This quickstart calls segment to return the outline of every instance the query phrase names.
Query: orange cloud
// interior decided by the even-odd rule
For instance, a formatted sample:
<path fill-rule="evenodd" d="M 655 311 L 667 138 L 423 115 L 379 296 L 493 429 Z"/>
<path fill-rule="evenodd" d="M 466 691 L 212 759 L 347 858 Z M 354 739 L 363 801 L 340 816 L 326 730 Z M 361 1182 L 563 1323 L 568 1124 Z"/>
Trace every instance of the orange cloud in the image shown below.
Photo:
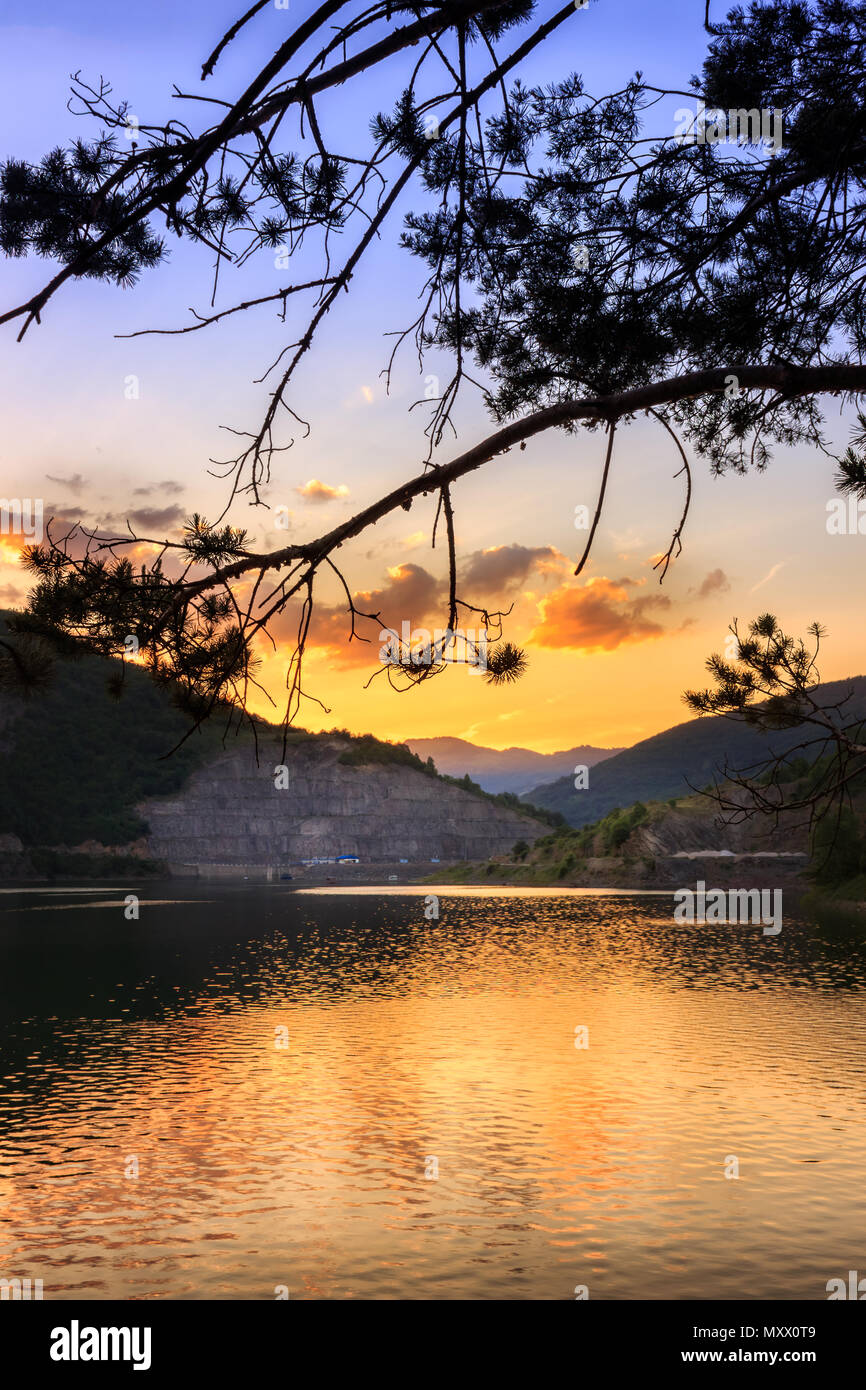
<path fill-rule="evenodd" d="M 311 479 L 305 484 L 294 489 L 305 501 L 316 504 L 324 503 L 329 501 L 342 499 L 349 496 L 349 488 L 343 485 L 336 487 L 326 484 L 317 479 Z"/>
<path fill-rule="evenodd" d="M 307 643 L 307 651 L 316 649 L 326 653 L 330 664 L 340 667 L 374 667 L 379 664 L 378 653 L 385 639 L 380 637 L 380 632 L 387 629 L 400 634 L 404 623 L 408 623 L 410 632 L 417 628 L 445 626 L 447 593 L 445 584 L 422 567 L 411 563 L 401 563 L 387 571 L 388 582 L 379 589 L 353 592 L 352 600 L 359 613 L 377 615 L 370 620 L 356 617 L 355 629 L 360 640 L 349 641 L 352 625 L 346 602 L 329 605 L 316 602 Z M 298 609 L 293 609 L 280 615 L 271 629 L 275 639 L 294 642 L 297 634 Z"/>
<path fill-rule="evenodd" d="M 660 636 L 666 629 L 646 615 L 651 611 L 669 609 L 672 601 L 664 595 L 652 595 L 630 600 L 626 586 L 630 581 L 612 581 L 603 576 L 589 580 L 583 585 L 564 585 L 539 602 L 540 621 L 530 634 L 528 641 L 538 647 L 589 651 L 598 650 L 611 651 L 627 643 L 639 642 Z"/>

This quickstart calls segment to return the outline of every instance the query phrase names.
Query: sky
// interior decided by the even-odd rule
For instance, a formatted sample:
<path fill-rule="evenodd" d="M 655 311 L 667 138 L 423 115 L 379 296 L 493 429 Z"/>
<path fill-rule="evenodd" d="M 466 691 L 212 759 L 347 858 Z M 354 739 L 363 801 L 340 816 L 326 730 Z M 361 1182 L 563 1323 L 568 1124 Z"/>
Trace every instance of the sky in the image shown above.
<path fill-rule="evenodd" d="M 695 492 L 681 555 L 660 587 L 652 563 L 666 549 L 683 507 L 679 460 L 660 424 L 640 420 L 618 432 L 608 497 L 590 564 L 577 581 L 572 573 L 587 533 L 575 528 L 576 508 L 594 506 L 604 454 L 600 432 L 549 433 L 464 479 L 453 489 L 462 592 L 493 608 L 512 608 L 504 635 L 527 650 L 528 674 L 512 686 L 492 687 L 460 666 L 405 694 L 376 678 L 379 627 L 370 624 L 368 649 L 346 643 L 348 620 L 335 582 L 318 586 L 318 622 L 306 662 L 305 688 L 328 708 L 307 702 L 297 720 L 310 729 L 342 727 L 391 739 L 448 735 L 499 748 L 517 745 L 548 752 L 581 744 L 626 746 L 685 719 L 682 690 L 705 684 L 705 657 L 724 648 L 729 623 L 769 610 L 795 635 L 817 618 L 828 630 L 820 673 L 831 680 L 866 671 L 858 585 L 865 537 L 827 532 L 827 507 L 833 496 L 833 461 L 811 449 L 780 450 L 766 473 L 712 478 L 703 462 L 693 461 Z M 267 307 L 190 335 L 122 337 L 144 328 L 179 328 L 211 302 L 212 266 L 207 253 L 172 242 L 170 261 L 127 290 L 90 282 L 68 285 L 19 345 L 16 326 L 0 327 L 0 496 L 43 498 L 45 514 L 117 528 L 129 517 L 142 534 L 174 535 L 192 510 L 214 519 L 228 496 L 210 461 L 232 453 L 226 429 L 257 426 L 268 396 L 262 372 L 297 334 L 302 310 L 291 307 L 285 324 Z M 421 373 L 410 349 L 400 355 L 388 395 L 381 375 L 396 331 L 414 319 L 423 268 L 397 244 L 401 217 L 419 202 L 410 194 L 331 315 L 297 379 L 291 399 L 311 431 L 286 430 L 266 494 L 270 512 L 236 503 L 228 519 L 249 528 L 256 549 L 315 538 L 418 471 L 426 448 L 420 411 L 409 411 L 431 373 L 447 376 L 449 363 L 431 356 Z M 265 10 L 225 55 L 206 90 L 198 79 L 203 60 L 243 7 L 225 3 L 77 4 L 5 0 L 0 28 L 0 156 L 35 160 L 87 129 L 66 110 L 70 73 L 106 78 L 143 123 L 178 114 L 200 126 L 199 109 L 171 101 L 172 88 L 226 98 L 246 83 L 285 29 L 313 9 L 305 0 Z M 593 0 L 520 70 L 527 83 L 552 81 L 579 70 L 594 94 L 619 88 L 639 67 L 654 85 L 683 88 L 704 53 L 703 0 L 677 0 L 660 10 L 632 0 Z M 446 588 L 441 546 L 430 550 L 434 500 L 422 499 L 345 546 L 339 559 L 358 604 L 414 629 L 443 626 Z M 362 79 L 328 108 L 329 135 L 343 140 L 365 134 L 369 117 L 382 103 L 382 73 Z M 265 258 L 222 274 L 215 308 L 271 291 L 294 277 Z M 0 305 L 19 303 L 55 269 L 35 259 L 0 262 Z M 257 702 L 258 713 L 280 718 L 291 624 L 284 620 L 259 675 L 276 704 Z M 466 397 L 458 412 L 459 439 L 444 441 L 435 459 L 442 463 L 491 432 L 482 402 Z M 0 605 L 22 605 L 28 584 L 17 562 L 20 538 L 0 535 Z M 411 59 L 401 55 L 388 68 L 388 91 L 396 91 Z M 844 448 L 848 421 L 831 414 L 829 438 Z M 289 533 L 275 525 L 279 507 L 290 517 Z"/>

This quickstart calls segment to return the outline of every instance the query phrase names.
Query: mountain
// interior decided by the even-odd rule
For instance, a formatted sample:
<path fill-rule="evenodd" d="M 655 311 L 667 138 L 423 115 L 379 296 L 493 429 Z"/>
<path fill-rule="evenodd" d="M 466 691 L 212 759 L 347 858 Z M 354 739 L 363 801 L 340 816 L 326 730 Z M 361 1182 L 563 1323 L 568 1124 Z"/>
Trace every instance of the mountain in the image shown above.
<path fill-rule="evenodd" d="M 406 748 L 337 734 L 304 737 L 291 743 L 283 757 L 281 741 L 260 738 L 258 766 L 250 748 L 226 752 L 195 771 L 183 788 L 168 798 L 150 799 L 140 807 L 149 825 L 149 854 L 183 873 L 204 865 L 289 867 L 337 856 L 357 856 L 362 865 L 406 862 L 417 865 L 429 863 L 483 858 L 510 850 L 519 840 L 531 844 L 550 828 L 519 803 L 505 804 L 476 789 L 474 793 L 415 762 Z M 281 764 L 285 767 L 284 786 L 273 774 Z"/>
<path fill-rule="evenodd" d="M 561 813 L 572 826 L 584 826 L 599 820 L 615 807 L 626 807 L 638 801 L 663 800 L 688 794 L 713 782 L 726 765 L 739 771 L 763 760 L 770 750 L 783 752 L 799 743 L 803 735 L 795 730 L 765 735 L 737 721 L 718 716 L 694 719 L 675 726 L 609 758 L 589 772 L 588 787 L 576 791 L 571 775 L 531 789 L 524 798 L 533 805 Z M 842 717 L 866 717 L 866 675 L 818 686 L 817 695 L 820 704 L 830 706 L 852 691 L 852 697 Z"/>
<path fill-rule="evenodd" d="M 720 825 L 716 805 L 704 796 L 694 795 L 663 802 L 638 802 L 626 809 L 613 810 L 598 822 L 579 828 L 562 824 L 530 845 L 517 843 L 509 854 L 493 856 L 486 864 L 454 864 L 445 871 L 449 882 L 503 883 L 533 887 L 552 886 L 669 888 L 703 879 L 717 886 L 776 886 L 802 890 L 808 886 L 810 839 L 801 814 L 782 811 L 779 824 L 759 817 Z M 847 865 L 855 848 L 857 864 L 866 850 L 866 842 L 857 835 L 846 846 Z M 794 777 L 789 789 L 794 796 L 806 786 Z M 866 805 L 861 805 L 861 822 Z"/>
<path fill-rule="evenodd" d="M 281 730 L 257 720 L 258 761 L 252 731 L 245 726 L 225 737 L 226 715 L 216 715 L 185 742 L 189 721 L 139 667 L 126 665 L 120 698 L 109 694 L 109 681 L 121 672 L 121 663 L 85 655 L 77 659 L 56 657 L 48 684 L 26 696 L 4 690 L 0 696 L 0 873 L 77 872 L 98 863 L 98 873 L 120 868 L 120 856 L 155 863 L 270 865 L 320 856 L 357 855 L 367 863 L 479 857 L 508 850 L 518 839 L 531 843 L 549 828 L 550 814 L 537 815 L 514 795 L 493 796 L 464 777 L 459 783 L 432 770 L 405 746 L 337 730 L 319 734 L 292 728 L 284 754 Z M 274 770 L 285 764 L 288 787 L 276 788 Z M 16 644 L 0 616 L 3 640 Z"/>
<path fill-rule="evenodd" d="M 423 760 L 432 757 L 438 771 L 457 777 L 467 774 L 486 791 L 493 793 L 510 792 L 523 795 L 540 782 L 573 773 L 576 766 L 582 764 L 591 767 L 621 751 L 617 748 L 606 749 L 583 745 L 550 754 L 542 754 L 525 748 L 515 747 L 499 750 L 476 745 L 459 738 L 437 737 L 407 740 L 407 746 Z"/>
<path fill-rule="evenodd" d="M 75 844 L 88 839 L 115 846 L 140 838 L 147 828 L 136 806 L 144 797 L 176 791 L 202 759 L 219 751 L 221 727 L 206 727 L 178 747 L 190 724 L 139 667 L 127 665 L 122 697 L 114 700 L 107 692 L 107 681 L 120 665 L 88 655 L 77 660 L 57 659 L 47 686 L 24 697 L 4 690 L 0 696 L 0 752 L 4 764 L 0 783 L 0 832 L 17 836 L 25 845 Z"/>

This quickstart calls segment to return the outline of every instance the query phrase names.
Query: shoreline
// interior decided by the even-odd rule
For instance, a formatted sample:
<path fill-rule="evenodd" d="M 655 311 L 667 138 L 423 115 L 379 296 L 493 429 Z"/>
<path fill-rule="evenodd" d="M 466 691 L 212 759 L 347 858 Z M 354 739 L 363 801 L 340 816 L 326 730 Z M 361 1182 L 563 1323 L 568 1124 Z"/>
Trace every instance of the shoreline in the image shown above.
<path fill-rule="evenodd" d="M 642 897 L 670 898 L 688 884 L 682 881 L 658 882 L 639 881 L 636 876 L 590 881 L 521 881 L 511 877 L 465 874 L 460 877 L 371 875 L 340 882 L 334 876 L 309 874 L 287 881 L 242 876 L 173 875 L 163 873 L 135 881 L 143 903 L 149 900 L 140 890 L 149 886 L 160 890 L 160 901 L 173 901 L 172 888 L 184 901 L 184 889 L 204 893 L 219 888 L 231 892 L 268 889 L 299 897 L 372 897 L 376 896 L 517 898 L 532 899 L 579 897 Z M 846 934 L 866 928 L 866 901 L 843 895 L 850 885 L 827 889 L 792 875 L 780 888 L 797 913 L 812 918 L 821 929 Z M 82 895 L 81 907 L 95 905 L 85 901 L 89 895 L 122 894 L 130 888 L 130 880 L 121 874 L 99 877 L 24 878 L 0 880 L 0 900 L 21 895 Z M 715 878 L 708 868 L 705 880 L 707 891 L 753 890 L 762 886 L 754 881 Z"/>

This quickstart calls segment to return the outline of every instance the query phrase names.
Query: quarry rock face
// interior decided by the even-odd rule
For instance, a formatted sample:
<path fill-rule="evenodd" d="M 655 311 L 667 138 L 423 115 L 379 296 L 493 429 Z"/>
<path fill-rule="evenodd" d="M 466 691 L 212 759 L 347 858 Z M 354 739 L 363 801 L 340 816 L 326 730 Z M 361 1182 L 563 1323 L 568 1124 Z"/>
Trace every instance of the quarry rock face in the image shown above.
<path fill-rule="evenodd" d="M 733 854 L 779 852 L 806 854 L 809 844 L 802 816 L 781 814 L 778 830 L 769 819 L 765 822 L 759 818 L 732 823 L 721 823 L 715 807 L 708 801 L 706 809 L 701 813 L 671 809 L 651 825 L 639 827 L 635 834 L 635 842 L 639 852 L 655 856 L 726 851 Z M 729 794 L 731 799 L 746 800 L 733 788 Z"/>
<path fill-rule="evenodd" d="M 349 741 L 311 740 L 288 748 L 260 744 L 258 766 L 249 748 L 221 755 L 193 774 L 178 794 L 144 801 L 138 808 L 149 825 L 148 854 L 173 864 L 288 864 L 315 858 L 355 855 L 363 862 L 482 859 L 509 850 L 519 838 L 531 843 L 549 829 L 544 824 L 399 763 L 342 764 L 339 757 L 353 748 Z"/>

